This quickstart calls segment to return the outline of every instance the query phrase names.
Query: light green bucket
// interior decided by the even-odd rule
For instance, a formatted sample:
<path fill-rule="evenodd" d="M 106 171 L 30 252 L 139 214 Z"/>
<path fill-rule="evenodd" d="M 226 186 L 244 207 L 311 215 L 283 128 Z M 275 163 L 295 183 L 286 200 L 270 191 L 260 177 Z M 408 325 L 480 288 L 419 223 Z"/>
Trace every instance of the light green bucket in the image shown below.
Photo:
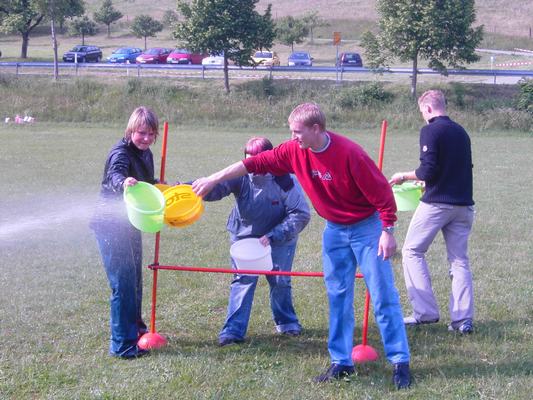
<path fill-rule="evenodd" d="M 419 203 L 422 195 L 422 187 L 412 182 L 405 182 L 402 184 L 393 186 L 393 192 L 395 199 L 398 211 L 408 211 L 415 210 Z"/>
<path fill-rule="evenodd" d="M 135 185 L 126 187 L 124 194 L 124 200 L 126 204 L 128 217 L 132 225 L 143 232 L 152 233 L 160 231 L 164 223 L 164 214 L 165 200 L 163 195 L 159 189 L 149 183 L 143 182 L 139 182 Z"/>

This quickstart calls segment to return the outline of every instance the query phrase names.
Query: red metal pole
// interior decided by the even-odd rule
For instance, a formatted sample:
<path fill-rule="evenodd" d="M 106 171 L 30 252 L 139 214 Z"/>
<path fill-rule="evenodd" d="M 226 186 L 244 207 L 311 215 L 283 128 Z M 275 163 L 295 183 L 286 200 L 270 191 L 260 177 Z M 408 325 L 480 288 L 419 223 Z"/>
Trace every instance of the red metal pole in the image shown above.
<path fill-rule="evenodd" d="M 368 323 L 370 304 L 370 296 L 367 288 L 366 290 L 364 312 L 363 324 L 362 331 L 362 348 L 356 348 L 360 352 L 354 351 L 357 355 L 359 357 L 358 361 L 362 362 L 367 361 L 372 361 L 372 358 L 377 356 L 377 352 L 374 356 L 374 352 L 361 351 L 364 349 L 371 350 L 365 346 L 367 346 L 368 327 Z M 378 167 L 380 171 L 382 171 L 384 152 L 385 141 L 387 128 L 387 121 L 383 119 L 381 130 L 381 134 L 379 151 L 378 160 Z"/>
<path fill-rule="evenodd" d="M 155 333 L 156 310 L 157 292 L 157 280 L 158 270 L 154 268 L 153 273 L 152 300 L 151 319 L 150 332 Z M 162 151 L 161 159 L 160 176 L 159 182 L 164 182 L 165 173 L 166 153 L 167 146 L 168 128 L 168 123 L 169 122 L 165 121 L 163 130 Z M 159 261 L 160 233 L 161 232 L 156 233 L 155 241 L 154 260 L 153 264 L 158 266 Z"/>
<path fill-rule="evenodd" d="M 320 277 L 324 276 L 323 272 L 290 271 L 256 270 L 245 270 L 243 269 L 239 270 L 224 268 L 203 267 L 179 265 L 150 265 L 149 268 L 156 270 L 173 270 L 177 271 L 200 272 L 218 273 L 235 274 L 249 274 L 258 275 L 291 276 Z M 358 273 L 354 276 L 358 279 L 364 278 L 362 274 Z"/>
<path fill-rule="evenodd" d="M 157 287 L 158 270 L 153 268 L 152 301 L 150 327 L 150 332 L 142 336 L 138 342 L 138 346 L 143 349 L 149 349 L 158 348 L 164 346 L 167 342 L 165 338 L 157 333 L 155 329 L 156 319 Z M 168 122 L 165 120 L 163 130 L 162 151 L 161 162 L 160 177 L 159 181 L 164 183 L 167 144 L 168 128 Z M 160 236 L 160 232 L 157 232 L 155 238 L 154 262 L 153 265 L 159 265 L 159 260 Z"/>

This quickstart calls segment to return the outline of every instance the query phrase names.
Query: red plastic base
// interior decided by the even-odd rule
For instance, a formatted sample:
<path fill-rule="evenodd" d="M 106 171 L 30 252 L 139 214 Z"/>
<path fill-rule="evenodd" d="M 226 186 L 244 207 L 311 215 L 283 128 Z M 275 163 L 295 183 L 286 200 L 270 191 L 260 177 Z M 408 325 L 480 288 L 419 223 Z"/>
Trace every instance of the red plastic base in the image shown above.
<path fill-rule="evenodd" d="M 155 349 L 161 348 L 167 344 L 166 338 L 156 332 L 152 333 L 149 332 L 143 335 L 139 340 L 137 344 L 139 348 L 144 350 Z"/>
<path fill-rule="evenodd" d="M 354 347 L 352 351 L 352 360 L 356 363 L 363 363 L 368 362 L 375 361 L 379 359 L 379 355 L 377 351 L 372 347 L 368 345 L 362 345 L 362 344 Z"/>

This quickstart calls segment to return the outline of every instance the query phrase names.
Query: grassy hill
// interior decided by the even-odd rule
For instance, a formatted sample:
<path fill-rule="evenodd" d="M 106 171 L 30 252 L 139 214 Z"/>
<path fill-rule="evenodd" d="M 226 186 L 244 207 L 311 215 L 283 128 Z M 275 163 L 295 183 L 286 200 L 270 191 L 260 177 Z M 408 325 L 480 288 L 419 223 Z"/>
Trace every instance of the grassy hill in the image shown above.
<path fill-rule="evenodd" d="M 364 51 L 359 45 L 360 36 L 364 31 L 375 28 L 378 16 L 375 9 L 376 1 L 350 0 L 260 0 L 257 7 L 262 12 L 270 2 L 273 6 L 272 11 L 274 19 L 289 15 L 301 15 L 311 11 L 318 11 L 321 16 L 329 22 L 329 26 L 316 29 L 314 33 L 315 43 L 306 42 L 297 47 L 310 51 L 315 59 L 315 65 L 331 65 L 335 58 L 335 49 L 331 44 L 332 32 L 337 31 L 342 32 L 342 44 L 339 51 Z M 529 38 L 530 28 L 533 23 L 533 2 L 516 2 L 511 9 L 504 0 L 479 0 L 476 2 L 478 11 L 478 22 L 485 25 L 485 37 L 481 47 L 500 49 L 527 48 L 533 50 L 533 39 Z M 117 47 L 128 46 L 144 47 L 143 39 L 135 38 L 129 30 L 130 23 L 136 15 L 147 13 L 160 20 L 165 10 L 176 10 L 176 0 L 161 0 L 157 2 L 146 0 L 114 0 L 113 5 L 124 14 L 123 18 L 111 26 L 111 37 L 107 39 L 105 26 L 101 26 L 97 36 L 86 38 L 86 43 L 97 45 L 103 49 L 105 58 Z M 49 27 L 43 23 L 31 36 L 28 54 L 28 61 L 52 61 L 52 56 L 49 34 Z M 0 34 L 0 46 L 3 61 L 16 61 L 20 54 L 21 41 L 20 36 Z M 173 47 L 177 44 L 172 36 L 171 27 L 167 27 L 157 37 L 148 39 L 148 47 L 160 46 Z M 80 37 L 72 37 L 66 35 L 59 35 L 59 53 L 61 54 L 80 42 Z M 87 14 L 91 17 L 96 9 L 100 7 L 102 0 L 87 0 Z M 290 51 L 289 47 L 275 44 L 273 48 L 285 62 Z M 490 57 L 484 53 L 480 62 L 470 66 L 476 68 L 491 68 Z M 520 61 L 531 61 L 498 55 L 496 62 L 505 63 Z"/>
<path fill-rule="evenodd" d="M 376 20 L 378 16 L 375 8 L 376 0 L 259 0 L 258 5 L 258 10 L 264 10 L 268 4 L 272 4 L 273 17 L 277 18 L 289 15 L 301 15 L 311 11 L 318 11 L 323 18 L 329 20 Z M 523 1 L 516 1 L 509 8 L 509 2 L 504 0 L 476 0 L 478 22 L 485 25 L 487 32 L 516 36 L 529 36 L 529 27 L 533 28 L 533 2 Z M 146 13 L 160 17 L 166 9 L 176 9 L 176 0 L 160 0 L 156 2 L 148 0 L 114 0 L 114 4 L 116 8 L 121 10 L 128 19 L 141 13 Z M 102 0 L 85 0 L 91 12 L 100 6 Z"/>

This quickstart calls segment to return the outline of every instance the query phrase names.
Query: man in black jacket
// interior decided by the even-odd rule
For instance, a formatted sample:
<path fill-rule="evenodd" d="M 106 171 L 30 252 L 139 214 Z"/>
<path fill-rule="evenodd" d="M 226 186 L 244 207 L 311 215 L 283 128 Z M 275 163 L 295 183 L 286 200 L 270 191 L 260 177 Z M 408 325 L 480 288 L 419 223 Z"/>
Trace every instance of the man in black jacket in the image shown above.
<path fill-rule="evenodd" d="M 474 219 L 471 145 L 469 136 L 462 126 L 453 121 L 447 115 L 444 94 L 436 89 L 423 93 L 418 102 L 420 111 L 427 125 L 422 128 L 420 134 L 420 165 L 415 171 L 395 173 L 390 180 L 390 184 L 400 184 L 407 180 L 421 180 L 425 182 L 425 191 L 420 203 L 412 218 L 402 250 L 404 275 L 409 299 L 413 308 L 413 314 L 403 319 L 406 325 L 416 325 L 439 322 L 439 308 L 432 289 L 430 275 L 425 258 L 425 254 L 438 232 L 442 231 L 446 246 L 448 260 L 450 264 L 449 274 L 451 278 L 452 286 L 449 301 L 449 311 L 451 319 L 449 330 L 465 334 L 473 333 L 474 310 L 472 276 L 467 252 L 468 240 Z"/>

